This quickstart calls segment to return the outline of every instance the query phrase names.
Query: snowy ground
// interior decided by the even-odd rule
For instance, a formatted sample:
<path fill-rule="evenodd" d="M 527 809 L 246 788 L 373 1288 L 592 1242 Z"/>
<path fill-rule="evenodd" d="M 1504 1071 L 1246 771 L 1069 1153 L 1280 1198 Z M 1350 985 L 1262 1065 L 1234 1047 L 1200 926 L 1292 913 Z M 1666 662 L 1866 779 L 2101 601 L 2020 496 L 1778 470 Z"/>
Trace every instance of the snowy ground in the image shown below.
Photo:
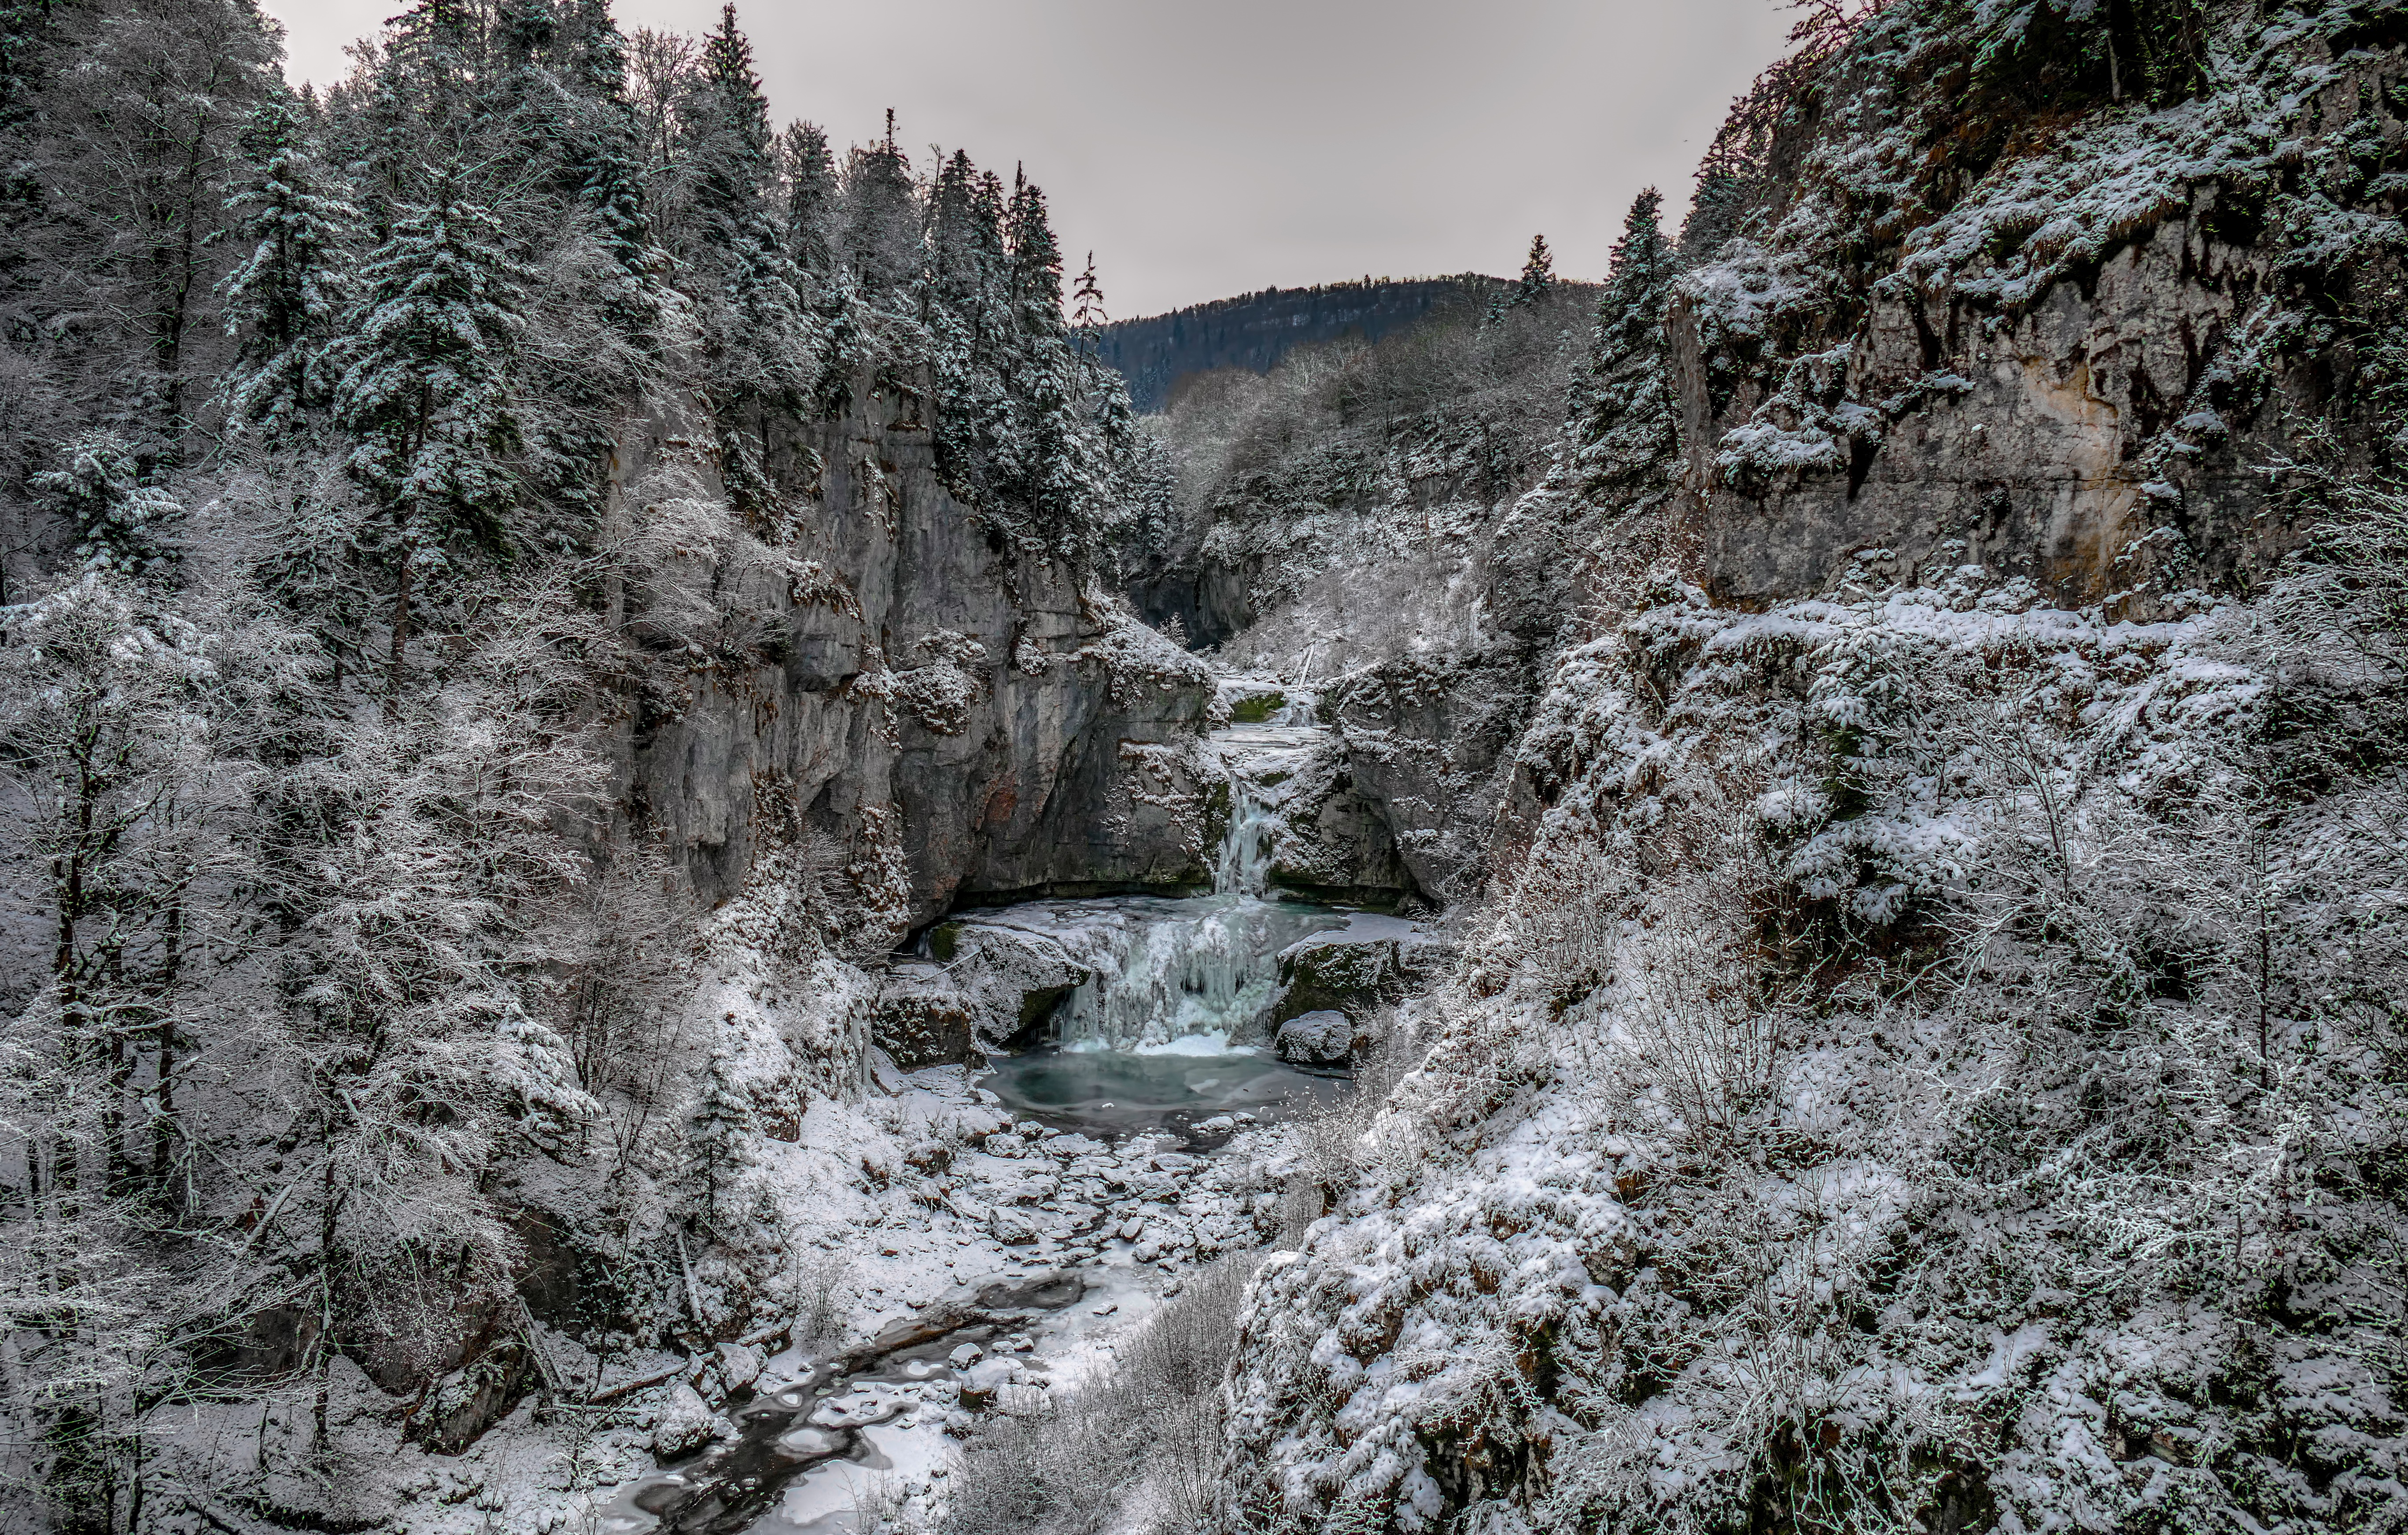
<path fill-rule="evenodd" d="M 1266 1162 L 1273 1136 L 1233 1122 L 1231 1141 L 1210 1155 L 1182 1152 L 1168 1135 L 1133 1135 L 1115 1144 L 1025 1123 L 1012 1128 L 959 1068 L 939 1068 L 905 1078 L 894 1101 L 904 1127 L 976 1136 L 940 1169 L 896 1180 L 912 1212 L 856 1233 L 853 1291 L 842 1350 L 790 1348 L 758 1364 L 748 1401 L 718 1404 L 708 1449 L 641 1470 L 595 1498 L 596 1528 L 619 1533 L 709 1528 L 720 1479 L 751 1475 L 781 1486 L 749 1528 L 765 1535 L 859 1529 L 861 1510 L 926 1512 L 942 1500 L 953 1441 L 986 1412 L 1042 1412 L 1048 1395 L 1108 1361 L 1117 1339 L 1150 1314 L 1195 1263 L 1256 1241 L 1276 1218 L 1276 1181 Z M 870 1360 L 861 1360 L 865 1340 L 898 1334 L 946 1304 L 973 1308 L 1054 1275 L 1077 1282 L 1068 1304 L 996 1308 L 1014 1320 L 970 1326 Z M 702 1405 L 683 1380 L 660 1387 L 643 1406 L 658 1423 Z M 794 1470 L 741 1454 L 744 1439 L 766 1440 L 765 1425 Z"/>

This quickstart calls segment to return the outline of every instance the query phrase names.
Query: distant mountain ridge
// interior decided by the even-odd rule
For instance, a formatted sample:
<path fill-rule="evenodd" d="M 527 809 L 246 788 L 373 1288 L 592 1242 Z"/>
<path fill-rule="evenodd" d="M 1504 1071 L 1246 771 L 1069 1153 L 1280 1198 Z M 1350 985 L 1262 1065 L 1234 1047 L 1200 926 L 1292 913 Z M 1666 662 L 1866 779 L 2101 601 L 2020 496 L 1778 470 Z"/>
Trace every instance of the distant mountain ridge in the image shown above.
<path fill-rule="evenodd" d="M 1132 402 L 1140 412 L 1160 411 L 1181 378 L 1216 368 L 1240 367 L 1266 373 L 1297 346 L 1353 337 L 1371 341 L 1412 325 L 1436 311 L 1460 304 L 1484 303 L 1490 293 L 1513 287 L 1511 280 L 1472 272 L 1435 278 L 1373 279 L 1294 289 L 1278 288 L 1188 307 L 1169 313 L 1115 323 L 1099 329 L 1099 357 L 1126 379 Z"/>

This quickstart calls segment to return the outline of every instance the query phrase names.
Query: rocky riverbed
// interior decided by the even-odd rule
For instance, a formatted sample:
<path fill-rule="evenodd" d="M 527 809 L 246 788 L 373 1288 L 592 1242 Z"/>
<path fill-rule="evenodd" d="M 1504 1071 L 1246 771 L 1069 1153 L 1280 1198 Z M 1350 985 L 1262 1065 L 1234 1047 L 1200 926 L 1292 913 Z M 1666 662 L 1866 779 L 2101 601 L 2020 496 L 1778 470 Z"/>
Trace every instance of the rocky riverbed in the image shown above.
<path fill-rule="evenodd" d="M 1295 1214 L 1295 1158 L 1282 1131 L 1242 1112 L 1205 1123 L 1193 1137 L 1144 1132 L 1109 1140 L 1012 1116 L 959 1067 L 883 1075 L 908 1133 L 902 1165 L 890 1170 L 883 1221 L 854 1247 L 848 1304 L 832 1338 L 721 1344 L 640 1399 L 638 1427 L 648 1429 L 656 1465 L 625 1481 L 601 1508 L 598 1528 L 623 1535 L 657 1530 L 687 1535 L 824 1535 L 867 1528 L 865 1513 L 931 1511 L 944 1500 L 951 1439 L 973 1431 L 983 1413 L 1045 1412 L 1051 1395 L 1109 1361 L 1116 1341 L 1179 1289 L 1197 1266 L 1271 1240 Z"/>

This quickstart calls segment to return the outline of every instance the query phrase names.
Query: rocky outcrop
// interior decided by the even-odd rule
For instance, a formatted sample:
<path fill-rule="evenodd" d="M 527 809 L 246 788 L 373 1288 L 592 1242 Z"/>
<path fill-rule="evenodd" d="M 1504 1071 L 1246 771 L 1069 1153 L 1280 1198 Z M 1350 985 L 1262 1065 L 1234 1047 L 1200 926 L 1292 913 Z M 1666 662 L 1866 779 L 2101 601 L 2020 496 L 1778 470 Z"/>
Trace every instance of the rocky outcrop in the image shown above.
<path fill-rule="evenodd" d="M 1026 1040 L 1072 990 L 1095 977 L 1095 968 L 1073 958 L 1058 940 L 1045 935 L 990 924 L 948 922 L 926 934 L 927 958 L 893 965 L 886 977 L 871 1021 L 872 1038 L 905 1069 L 940 1063 L 974 1061 L 982 1051 L 1013 1048 Z"/>
<path fill-rule="evenodd" d="M 892 386 L 858 391 L 840 418 L 812 425 L 774 457 L 788 501 L 774 526 L 716 526 L 699 509 L 723 497 L 706 423 L 666 407 L 628 429 L 614 481 L 621 524 L 646 529 L 665 550 L 659 567 L 623 597 L 632 634 L 680 680 L 633 699 L 622 755 L 623 795 L 710 905 L 760 879 L 832 885 L 865 913 L 861 949 L 869 954 L 958 901 L 1030 894 L 1189 886 L 1207 882 L 1203 793 L 1191 755 L 1211 696 L 1205 668 L 1081 581 L 1066 564 L 1015 551 L 940 482 L 920 398 Z"/>
<path fill-rule="evenodd" d="M 2154 574 L 2215 591 L 2262 573 L 2293 541 L 2279 518 L 2271 524 L 2265 463 L 2295 447 L 2279 426 L 2317 388 L 2304 366 L 2284 371 L 2270 401 L 2231 428 L 2206 400 L 2210 373 L 2229 367 L 2248 309 L 2269 286 L 2272 251 L 2216 238 L 2215 193 L 2203 190 L 2194 213 L 2141 232 L 2083 280 L 2061 280 L 2027 311 L 2000 320 L 1952 295 L 1883 294 L 1832 373 L 1872 408 L 1846 420 L 1856 430 L 1825 435 L 1782 406 L 1762 411 L 1778 380 L 1751 379 L 1717 408 L 1711 395 L 1698 295 L 1676 298 L 1670 320 L 1684 425 L 1685 471 L 1706 588 L 1720 600 L 1745 605 L 1830 590 L 1851 581 L 1884 587 L 1930 566 L 1981 565 L 2031 580 L 2048 600 L 2075 608 L 2135 587 Z"/>
<path fill-rule="evenodd" d="M 2379 422 L 2394 372 L 2401 186 L 2386 169 L 2408 146 L 2401 22 L 2351 31 L 2334 11 L 2311 27 L 2254 36 L 2202 98 L 2141 114 L 2100 99 L 2085 122 L 2050 122 L 2011 151 L 1975 161 L 1971 186 L 1942 152 L 1899 157 L 1897 118 L 1800 114 L 1775 152 L 1817 174 L 1769 178 L 1756 239 L 1736 239 L 1685 278 L 1668 317 L 1673 380 L 1681 409 L 1686 531 L 1704 587 L 1717 601 L 1750 606 L 1856 586 L 1870 591 L 1969 565 L 2030 582 L 2042 601 L 2148 618 L 2256 587 L 2300 540 L 2303 509 L 2271 466 L 2381 467 L 2400 452 Z M 1972 139 L 1999 125 L 1966 122 L 1953 99 L 1921 106 L 1927 131 Z M 1831 167 L 1886 159 L 1906 179 L 1877 193 Z M 1871 211 L 1920 202 L 1913 219 Z M 1942 179 L 1915 190 L 1913 165 Z"/>
<path fill-rule="evenodd" d="M 1392 1003 L 1436 976 L 1452 957 L 1452 949 L 1417 925 L 1391 917 L 1357 914 L 1345 927 L 1308 937 L 1283 950 L 1276 959 L 1281 989 L 1271 1010 L 1271 1020 L 1284 1040 L 1287 1023 L 1332 1012 L 1361 1026 L 1382 1004 Z"/>
<path fill-rule="evenodd" d="M 1446 904 L 1476 894 L 1488 870 L 1488 840 L 1508 783 L 1511 753 L 1536 690 L 1527 662 L 1509 653 L 1401 657 L 1351 676 L 1335 694 L 1335 713 L 1354 782 L 1369 811 L 1393 835 L 1398 856 L 1416 889 L 1434 901 Z"/>

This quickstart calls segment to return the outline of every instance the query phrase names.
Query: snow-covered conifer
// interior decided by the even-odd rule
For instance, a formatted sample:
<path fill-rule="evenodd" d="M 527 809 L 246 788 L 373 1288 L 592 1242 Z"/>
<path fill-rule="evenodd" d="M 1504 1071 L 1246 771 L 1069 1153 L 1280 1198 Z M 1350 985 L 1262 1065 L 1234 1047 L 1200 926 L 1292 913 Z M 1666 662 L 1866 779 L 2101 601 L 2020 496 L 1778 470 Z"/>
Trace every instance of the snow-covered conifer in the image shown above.
<path fill-rule="evenodd" d="M 1613 250 L 1608 280 L 1600 298 L 1587 370 L 1575 387 L 1571 413 L 1571 444 L 1578 484 L 1593 495 L 1608 485 L 1637 485 L 1677 452 L 1677 422 L 1667 380 L 1665 319 L 1675 266 L 1674 255 L 1660 228 L 1661 194 L 1649 187 L 1634 200 Z"/>
<path fill-rule="evenodd" d="M 1095 332 L 1109 323 L 1104 305 L 1104 295 L 1097 278 L 1093 251 L 1089 251 L 1072 294 L 1071 323 L 1073 329 L 1091 341 Z"/>
<path fill-rule="evenodd" d="M 1533 237 L 1519 280 L 1510 302 L 1515 308 L 1526 307 L 1542 302 L 1554 288 L 1555 280 L 1552 253 L 1542 233 Z"/>
<path fill-rule="evenodd" d="M 184 511 L 167 490 L 143 481 L 139 460 L 131 446 L 113 433 L 101 432 L 80 438 L 64 449 L 63 467 L 32 476 L 29 485 L 74 532 L 74 555 L 85 569 L 129 581 L 158 581 L 169 575 L 180 553 L 176 528 Z"/>
<path fill-rule="evenodd" d="M 346 367 L 335 396 L 337 421 L 354 441 L 344 466 L 378 504 L 377 546 L 361 552 L 391 570 L 394 581 L 387 689 L 397 688 L 410 627 L 412 588 L 467 548 L 499 551 L 506 541 L 503 519 L 515 495 L 508 457 L 520 437 L 509 388 L 522 273 L 497 244 L 495 219 L 466 195 L 455 166 L 434 173 L 432 201 L 405 209 L 390 238 L 373 254 L 363 273 L 365 305 L 345 342 Z"/>
<path fill-rule="evenodd" d="M 239 236 L 251 243 L 251 252 L 221 283 L 225 324 L 239 349 L 223 385 L 228 410 L 236 420 L 255 424 L 273 441 L 302 431 L 309 412 L 327 404 L 337 379 L 331 349 L 350 308 L 350 249 L 359 216 L 336 178 L 319 162 L 289 93 L 278 92 L 257 109 L 243 140 L 251 169 L 226 203 L 241 214 Z"/>
<path fill-rule="evenodd" d="M 733 1056 L 724 1045 L 712 1051 L 706 1066 L 700 1092 L 686 1126 L 693 1173 L 698 1184 L 705 1223 L 717 1220 L 720 1198 L 729 1179 L 745 1165 L 744 1136 L 754 1125 L 755 1117 L 750 1097 L 743 1089 Z"/>

